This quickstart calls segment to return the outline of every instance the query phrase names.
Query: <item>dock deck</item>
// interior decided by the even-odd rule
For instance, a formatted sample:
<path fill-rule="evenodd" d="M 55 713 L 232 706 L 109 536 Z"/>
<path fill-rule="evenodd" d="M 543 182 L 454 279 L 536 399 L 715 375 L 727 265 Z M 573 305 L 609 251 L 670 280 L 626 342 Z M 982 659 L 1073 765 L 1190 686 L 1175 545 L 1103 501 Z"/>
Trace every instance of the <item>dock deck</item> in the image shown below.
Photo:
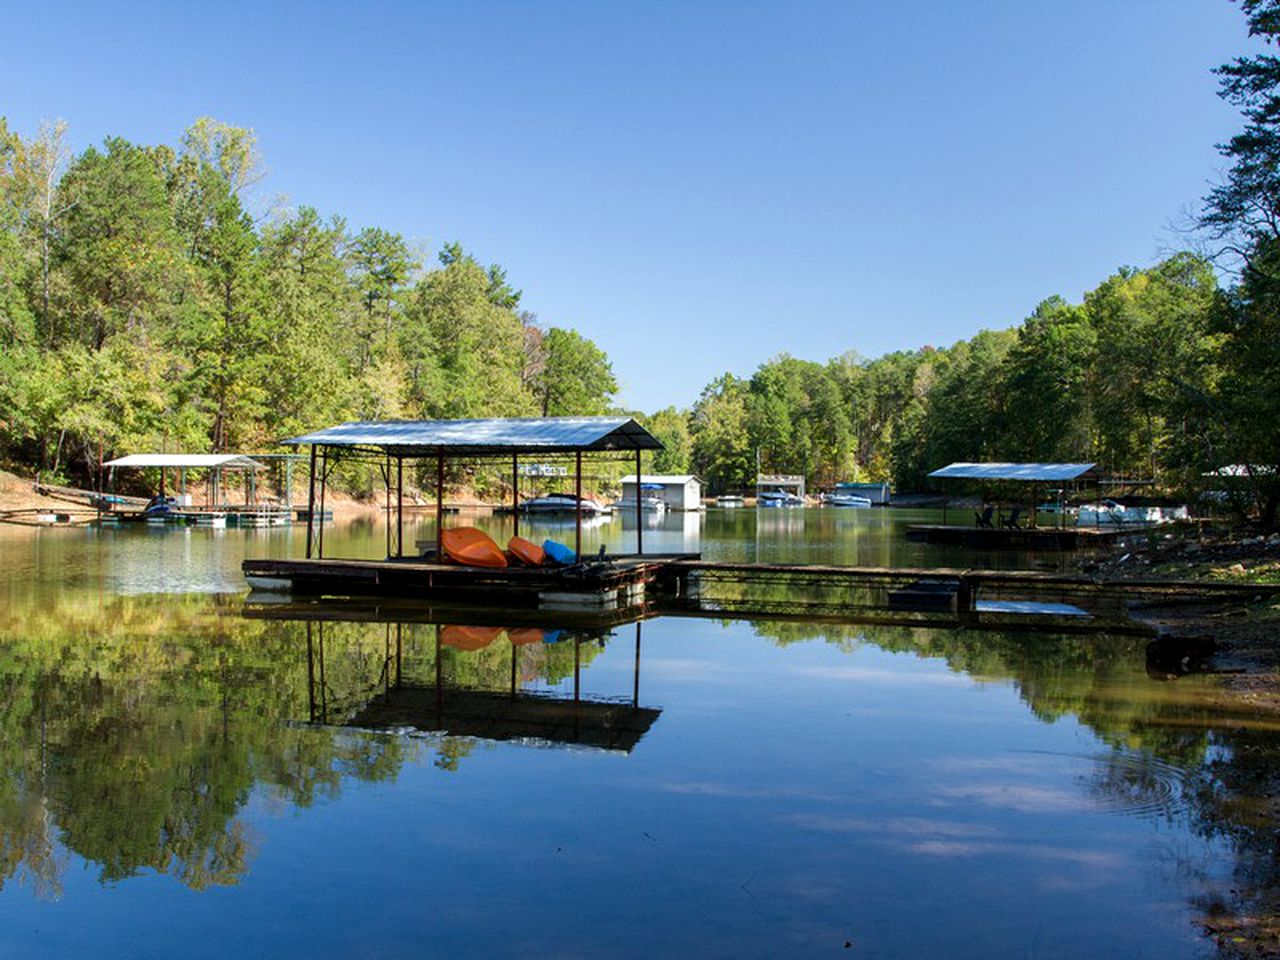
<path fill-rule="evenodd" d="M 1043 526 L 1010 528 L 983 528 L 970 525 L 914 524 L 907 527 L 907 539 L 932 544 L 962 546 L 974 549 L 1075 550 L 1102 546 L 1120 537 L 1150 530 L 1149 526 L 1136 524 L 1119 526 L 1093 527 L 1068 526 L 1060 527 Z"/>
<path fill-rule="evenodd" d="M 867 619 L 888 617 L 892 622 L 952 620 L 963 625 L 1025 619 L 1027 615 L 1074 624 L 1084 615 L 1119 626 L 1129 623 L 1128 609 L 1134 602 L 1239 601 L 1280 592 L 1280 585 L 1164 580 L 1101 580 L 1087 576 L 1033 571 L 764 564 L 701 560 L 696 553 L 618 557 L 561 568 L 480 568 L 411 560 L 269 559 L 245 560 L 242 567 L 251 586 L 270 607 L 289 606 L 286 595 L 311 603 L 320 598 L 380 598 L 363 615 L 409 621 L 436 616 L 441 605 L 470 605 L 474 611 L 491 611 L 498 620 L 510 619 L 507 611 L 592 611 L 626 619 L 662 614 L 735 618 Z"/>
<path fill-rule="evenodd" d="M 662 568 L 677 560 L 698 560 L 697 553 L 611 557 L 608 562 L 589 561 L 565 567 L 512 567 L 493 569 L 408 559 L 372 560 L 334 559 L 255 559 L 243 561 L 242 569 L 251 586 L 260 591 L 320 595 L 373 595 L 407 597 L 423 600 L 449 599 L 508 606 L 564 606 L 613 607 L 642 601 L 646 585 L 655 580 Z"/>

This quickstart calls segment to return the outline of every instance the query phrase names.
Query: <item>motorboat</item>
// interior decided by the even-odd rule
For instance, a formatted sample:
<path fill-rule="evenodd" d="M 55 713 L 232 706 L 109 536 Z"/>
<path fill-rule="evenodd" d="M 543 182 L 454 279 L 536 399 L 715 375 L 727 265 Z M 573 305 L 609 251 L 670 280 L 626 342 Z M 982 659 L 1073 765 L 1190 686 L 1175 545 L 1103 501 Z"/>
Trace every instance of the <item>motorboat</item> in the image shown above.
<path fill-rule="evenodd" d="M 1080 506 L 1077 516 L 1077 526 L 1088 526 L 1153 525 L 1189 519 L 1189 513 L 1186 505 L 1170 507 L 1148 506 L 1131 506 L 1109 499 Z"/>
<path fill-rule="evenodd" d="M 834 492 L 824 495 L 822 502 L 828 506 L 854 508 L 869 508 L 873 505 L 871 499 L 863 496 L 842 492 L 838 489 Z"/>
<path fill-rule="evenodd" d="M 576 495 L 568 493 L 552 493 L 545 495 L 520 502 L 520 511 L 531 514 L 577 514 L 579 510 L 579 499 Z M 589 497 L 582 497 L 581 502 L 581 512 L 583 516 L 597 516 L 610 514 L 612 509 Z"/>
<path fill-rule="evenodd" d="M 740 495 L 721 495 L 716 498 L 716 504 L 720 507 L 737 508 L 745 505 L 745 498 Z"/>
<path fill-rule="evenodd" d="M 803 498 L 783 490 L 765 490 L 757 493 L 757 507 L 771 508 L 803 506 L 805 502 Z"/>
<path fill-rule="evenodd" d="M 838 483 L 832 492 L 822 495 L 821 502 L 827 506 L 857 508 L 870 508 L 874 503 L 870 498 L 854 492 L 856 486 L 849 483 Z"/>
<path fill-rule="evenodd" d="M 664 500 L 655 496 L 642 496 L 640 500 L 640 509 L 647 513 L 661 513 L 666 511 L 667 506 Z M 614 502 L 611 506 L 614 512 L 622 512 L 634 514 L 637 505 L 635 497 L 624 497 Z"/>

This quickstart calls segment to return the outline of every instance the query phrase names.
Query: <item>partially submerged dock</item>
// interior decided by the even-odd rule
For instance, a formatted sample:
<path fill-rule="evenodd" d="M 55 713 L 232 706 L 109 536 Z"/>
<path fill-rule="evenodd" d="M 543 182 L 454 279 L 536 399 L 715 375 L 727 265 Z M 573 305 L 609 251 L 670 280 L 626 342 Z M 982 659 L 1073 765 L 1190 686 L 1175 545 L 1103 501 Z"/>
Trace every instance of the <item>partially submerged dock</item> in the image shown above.
<path fill-rule="evenodd" d="M 417 560 L 279 559 L 256 559 L 243 561 L 243 572 L 255 592 L 311 596 L 374 596 L 410 598 L 424 602 L 465 601 L 509 607 L 614 609 L 642 603 L 650 586 L 669 563 L 684 559 L 697 559 L 697 555 L 634 555 L 581 563 L 563 567 L 528 567 L 486 568 Z"/>
<path fill-rule="evenodd" d="M 442 607 L 468 607 L 491 621 L 572 615 L 597 623 L 615 623 L 654 615 L 957 627 L 1027 627 L 1124 631 L 1137 629 L 1129 617 L 1130 606 L 1140 603 L 1239 601 L 1280 593 L 1280 584 L 1268 585 L 1153 579 L 1122 581 L 1035 571 L 768 564 L 703 560 L 695 555 L 626 556 L 564 568 L 508 568 L 504 570 L 412 561 L 294 560 L 247 560 L 244 564 L 260 615 L 292 618 L 430 621 Z"/>
<path fill-rule="evenodd" d="M 907 527 L 907 539 L 937 545 L 961 546 L 976 550 L 1017 549 L 1033 551 L 1068 550 L 1086 549 L 1104 546 L 1121 537 L 1148 529 L 1139 525 L 1111 526 L 1105 527 L 1057 526 L 983 527 L 971 525 L 939 524 L 912 524 Z"/>

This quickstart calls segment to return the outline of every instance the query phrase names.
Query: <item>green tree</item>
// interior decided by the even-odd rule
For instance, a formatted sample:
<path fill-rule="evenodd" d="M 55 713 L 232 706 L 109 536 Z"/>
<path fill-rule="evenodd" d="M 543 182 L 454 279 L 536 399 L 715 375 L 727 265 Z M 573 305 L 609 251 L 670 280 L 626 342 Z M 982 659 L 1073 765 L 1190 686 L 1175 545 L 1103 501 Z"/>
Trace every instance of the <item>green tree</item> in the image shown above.
<path fill-rule="evenodd" d="M 490 275 L 472 258 L 465 255 L 453 256 L 448 247 L 441 257 L 443 268 L 431 271 L 417 285 L 406 310 L 403 354 L 411 365 L 420 354 L 416 344 L 429 344 L 434 358 L 430 378 L 412 378 L 408 386 L 410 407 L 425 416 L 444 417 L 513 416 L 531 414 L 536 407 L 521 377 L 525 366 L 524 327 L 516 312 L 493 303 L 490 297 Z"/>
<path fill-rule="evenodd" d="M 185 268 L 173 222 L 168 190 L 153 154 L 120 138 L 108 138 L 102 152 L 92 147 L 73 161 L 59 187 L 67 207 L 54 249 L 54 263 L 65 275 L 69 290 L 60 322 L 52 322 L 48 340 L 53 344 L 72 340 L 100 350 L 111 335 L 124 332 L 142 341 L 171 321 L 172 292 L 180 283 Z"/>
<path fill-rule="evenodd" d="M 552 328 L 543 337 L 541 343 L 544 356 L 541 372 L 532 385 L 543 416 L 598 415 L 607 412 L 618 387 L 606 354 L 592 341 L 571 330 Z"/>
<path fill-rule="evenodd" d="M 692 468 L 706 480 L 712 493 L 749 488 L 754 482 L 754 452 L 750 446 L 745 384 L 727 372 L 705 387 L 693 410 L 690 427 L 692 438 Z"/>
<path fill-rule="evenodd" d="M 655 453 L 652 464 L 652 471 L 659 474 L 682 474 L 690 471 L 693 452 L 693 439 L 690 429 L 690 417 L 688 413 L 669 406 L 641 420 L 646 429 L 663 444 L 663 449 Z"/>

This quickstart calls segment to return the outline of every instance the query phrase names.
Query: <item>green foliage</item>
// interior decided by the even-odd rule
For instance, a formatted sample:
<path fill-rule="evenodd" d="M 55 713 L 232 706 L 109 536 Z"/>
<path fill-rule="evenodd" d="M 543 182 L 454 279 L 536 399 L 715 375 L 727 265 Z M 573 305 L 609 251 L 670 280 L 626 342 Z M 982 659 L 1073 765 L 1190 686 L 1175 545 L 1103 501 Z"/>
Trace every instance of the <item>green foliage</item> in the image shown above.
<path fill-rule="evenodd" d="M 693 450 L 693 438 L 689 428 L 689 417 L 674 407 L 667 407 L 647 417 L 641 417 L 640 421 L 663 445 L 663 449 L 654 454 L 651 471 L 658 474 L 684 474 L 691 470 Z"/>
<path fill-rule="evenodd" d="M 541 373 L 534 380 L 534 392 L 540 399 L 542 416 L 558 416 L 572 414 L 587 414 L 598 415 L 606 413 L 617 387 L 608 358 L 593 342 L 570 330 L 551 328 L 542 338 L 541 345 L 543 356 Z"/>
<path fill-rule="evenodd" d="M 827 486 L 844 479 L 891 480 L 900 491 L 928 488 L 927 473 L 954 460 L 1093 460 L 1112 473 L 1154 478 L 1170 487 L 1194 487 L 1201 473 L 1221 465 L 1226 446 L 1209 435 L 1226 401 L 1214 384 L 1239 386 L 1234 418 L 1248 419 L 1246 408 L 1264 409 L 1258 392 L 1274 395 L 1276 380 L 1259 365 L 1249 381 L 1246 356 L 1270 357 L 1269 326 L 1259 318 L 1246 323 L 1240 311 L 1259 311 L 1263 290 L 1252 284 L 1228 302 L 1235 311 L 1230 337 L 1218 330 L 1225 307 L 1212 270 L 1205 261 L 1184 252 L 1145 270 L 1121 269 L 1075 306 L 1055 296 L 1046 300 L 1018 327 L 984 332 L 946 348 L 893 353 L 869 362 L 850 352 L 821 365 L 783 355 L 760 366 L 748 382 L 727 374 L 709 385 L 689 415 L 693 469 L 709 480 L 714 492 L 751 485 L 757 456 L 762 472 L 804 474 L 812 485 Z M 1236 341 L 1240 377 L 1221 377 Z M 1259 436 L 1256 443 L 1235 445 L 1261 456 L 1270 441 Z"/>
<path fill-rule="evenodd" d="M 483 267 L 456 242 L 440 251 L 439 267 L 425 272 L 403 236 L 375 226 L 353 234 L 341 218 L 325 218 L 308 206 L 255 221 L 247 197 L 263 173 L 254 132 L 204 117 L 185 132 L 178 146 L 143 147 L 114 137 L 66 162 L 62 123 L 46 125 L 28 141 L 0 122 L 0 458 L 90 480 L 98 455 L 147 450 L 255 450 L 280 438 L 346 419 L 606 413 L 617 388 L 607 357 L 594 343 L 569 330 L 537 328 L 531 315 L 516 312 L 522 295 L 498 263 Z M 355 490 L 369 487 L 367 470 L 342 473 Z"/>
<path fill-rule="evenodd" d="M 710 492 L 715 493 L 746 488 L 754 481 L 754 463 L 749 430 L 746 385 L 727 372 L 704 389 L 691 415 L 690 431 L 693 442 L 692 463 L 694 471 L 708 483 Z"/>

